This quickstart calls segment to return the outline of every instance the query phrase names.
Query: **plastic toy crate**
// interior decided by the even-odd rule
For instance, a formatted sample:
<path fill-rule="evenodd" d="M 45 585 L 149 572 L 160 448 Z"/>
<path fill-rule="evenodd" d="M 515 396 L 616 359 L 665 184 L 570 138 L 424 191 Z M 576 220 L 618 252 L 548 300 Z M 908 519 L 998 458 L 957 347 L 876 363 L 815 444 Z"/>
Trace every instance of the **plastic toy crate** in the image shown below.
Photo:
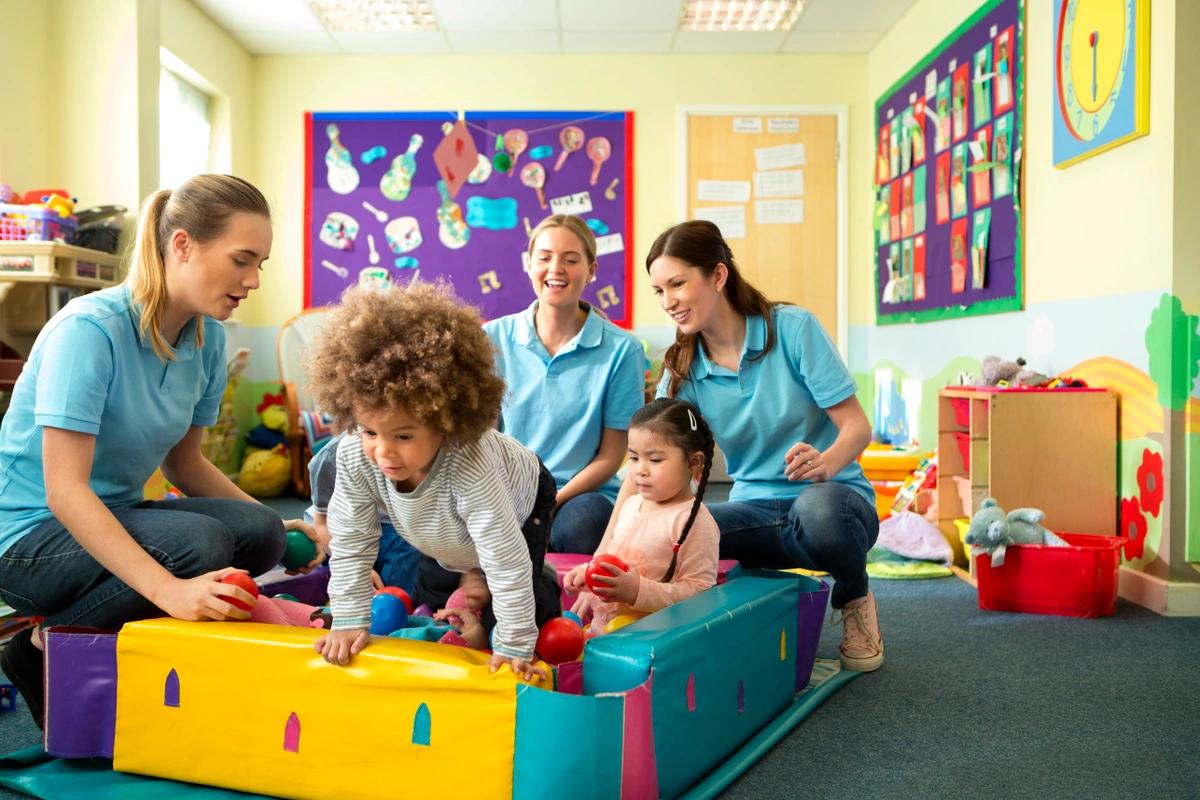
<path fill-rule="evenodd" d="M 1003 566 L 993 569 L 990 555 L 984 554 L 975 557 L 975 576 L 977 580 L 979 608 L 988 610 L 1021 612 L 1083 617 L 1111 616 L 1116 606 L 1120 549 L 1124 540 L 1120 537 L 1065 533 L 1058 533 L 1071 546 L 1055 547 L 1040 545 L 1012 545 L 1007 548 Z"/>
<path fill-rule="evenodd" d="M 53 211 L 35 206 L 10 204 L 0 204 L 0 240 L 9 241 L 60 241 L 71 244 L 78 223 L 74 217 L 63 218 Z"/>

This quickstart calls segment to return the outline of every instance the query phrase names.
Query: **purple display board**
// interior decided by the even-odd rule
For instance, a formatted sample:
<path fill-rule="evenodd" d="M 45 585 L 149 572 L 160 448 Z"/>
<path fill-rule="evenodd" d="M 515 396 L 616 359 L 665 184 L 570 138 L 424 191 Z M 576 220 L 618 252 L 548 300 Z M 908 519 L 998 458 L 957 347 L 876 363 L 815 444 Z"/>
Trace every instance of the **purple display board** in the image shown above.
<path fill-rule="evenodd" d="M 532 302 L 533 294 L 524 265 L 529 229 L 552 212 L 573 213 L 585 219 L 596 235 L 599 253 L 597 279 L 584 291 L 584 298 L 625 328 L 632 324 L 631 292 L 632 278 L 632 112 L 541 112 L 497 111 L 467 112 L 456 129 L 457 111 L 306 114 L 305 308 L 335 303 L 347 288 L 358 283 L 381 285 L 448 279 L 462 299 L 477 306 L 487 320 L 522 310 Z M 469 137 L 479 155 L 463 170 L 441 173 L 434 153 L 444 144 L 440 157 L 471 151 L 455 138 Z M 454 195 L 452 183 L 471 173 Z M 505 171 L 505 158 L 515 163 Z"/>
<path fill-rule="evenodd" d="M 876 200 L 872 235 L 875 255 L 877 320 L 880 324 L 913 322 L 1015 310 L 1023 307 L 1021 185 L 1024 85 L 1023 0 L 989 0 L 876 101 L 873 181 Z"/>

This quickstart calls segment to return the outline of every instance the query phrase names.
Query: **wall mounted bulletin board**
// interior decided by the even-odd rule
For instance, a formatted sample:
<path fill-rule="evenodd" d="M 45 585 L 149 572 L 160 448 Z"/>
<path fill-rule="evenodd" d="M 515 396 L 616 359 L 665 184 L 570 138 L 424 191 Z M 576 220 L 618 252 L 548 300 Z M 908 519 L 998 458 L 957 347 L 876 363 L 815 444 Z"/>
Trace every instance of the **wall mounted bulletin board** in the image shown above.
<path fill-rule="evenodd" d="M 633 187 L 632 178 L 633 112 L 466 111 L 423 112 L 309 113 L 305 115 L 306 159 L 304 307 L 336 303 L 344 290 L 356 283 L 381 286 L 447 278 L 461 298 L 478 307 L 487 320 L 524 309 L 535 299 L 524 266 L 529 229 L 550 213 L 572 213 L 584 218 L 597 236 L 598 279 L 584 290 L 584 299 L 602 309 L 618 326 L 631 327 Z"/>
<path fill-rule="evenodd" d="M 1024 121 L 1024 0 L 988 0 L 877 100 L 874 169 L 875 209 L 873 226 L 878 324 L 907 323 L 1017 310 L 1024 306 L 1021 158 Z"/>
<path fill-rule="evenodd" d="M 838 156 L 844 149 L 847 116 L 845 107 L 725 106 L 685 106 L 678 109 L 684 185 L 680 196 L 684 219 L 708 219 L 719 226 L 740 269 L 750 283 L 763 289 L 772 300 L 792 302 L 813 312 L 842 349 L 846 346 L 847 293 L 846 238 L 846 163 Z"/>

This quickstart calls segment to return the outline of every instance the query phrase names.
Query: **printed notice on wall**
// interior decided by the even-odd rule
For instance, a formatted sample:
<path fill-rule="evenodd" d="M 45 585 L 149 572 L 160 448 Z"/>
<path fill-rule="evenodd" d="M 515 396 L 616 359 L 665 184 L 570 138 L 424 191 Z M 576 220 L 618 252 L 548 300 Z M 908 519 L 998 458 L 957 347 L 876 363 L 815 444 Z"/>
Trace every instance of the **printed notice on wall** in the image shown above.
<path fill-rule="evenodd" d="M 776 134 L 777 133 L 799 133 L 799 117 L 781 117 L 779 118 L 768 118 L 768 133 Z"/>
<path fill-rule="evenodd" d="M 745 239 L 746 235 L 745 206 L 725 206 L 699 207 L 694 209 L 693 218 L 710 221 L 717 225 L 725 239 Z"/>
<path fill-rule="evenodd" d="M 748 181 L 699 180 L 697 187 L 697 199 L 701 201 L 716 202 L 746 202 L 750 201 L 751 185 Z"/>
<path fill-rule="evenodd" d="M 805 153 L 805 145 L 801 143 L 789 144 L 755 149 L 756 170 L 768 170 L 804 166 L 806 162 Z"/>
<path fill-rule="evenodd" d="M 762 119 L 758 117 L 733 117 L 733 133 L 754 134 L 762 133 Z"/>
<path fill-rule="evenodd" d="M 804 203 L 802 199 L 791 200 L 755 201 L 755 220 L 757 224 L 788 224 L 804 222 Z"/>
<path fill-rule="evenodd" d="M 797 169 L 754 173 L 754 179 L 755 197 L 789 197 L 802 196 L 804 192 L 804 171 Z"/>

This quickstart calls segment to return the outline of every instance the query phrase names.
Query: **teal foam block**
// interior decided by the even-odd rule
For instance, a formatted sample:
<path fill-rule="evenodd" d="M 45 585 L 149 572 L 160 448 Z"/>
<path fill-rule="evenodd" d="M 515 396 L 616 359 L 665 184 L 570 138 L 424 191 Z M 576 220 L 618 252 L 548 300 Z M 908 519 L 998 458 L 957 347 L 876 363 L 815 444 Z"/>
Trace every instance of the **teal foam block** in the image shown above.
<path fill-rule="evenodd" d="M 621 796 L 622 731 L 624 715 L 624 700 L 621 696 L 593 697 L 552 692 L 528 685 L 517 686 L 516 753 L 513 769 L 513 800 L 539 800 L 556 797 L 580 797 L 615 798 Z"/>
<path fill-rule="evenodd" d="M 658 790 L 661 797 L 675 797 L 710 771 L 790 705 L 796 692 L 797 609 L 802 588 L 809 590 L 818 584 L 802 576 L 770 571 L 746 571 L 743 576 L 658 612 L 615 633 L 589 640 L 585 656 L 584 693 L 620 692 L 640 683 L 653 671 L 653 727 L 656 753 L 670 752 L 672 757 L 658 759 Z"/>

